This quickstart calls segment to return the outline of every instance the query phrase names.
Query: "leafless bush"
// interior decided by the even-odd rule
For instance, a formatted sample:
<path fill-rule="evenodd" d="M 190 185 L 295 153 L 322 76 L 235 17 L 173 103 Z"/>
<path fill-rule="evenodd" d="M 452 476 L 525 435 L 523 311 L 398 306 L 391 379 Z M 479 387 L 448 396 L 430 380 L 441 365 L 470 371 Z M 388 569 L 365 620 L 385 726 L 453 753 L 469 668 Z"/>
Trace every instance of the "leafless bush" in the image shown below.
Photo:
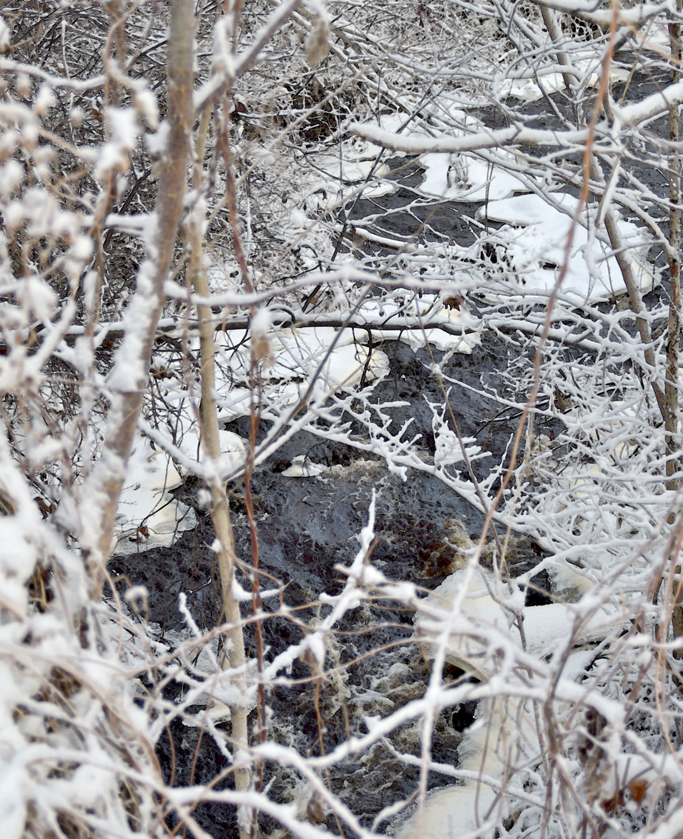
<path fill-rule="evenodd" d="M 0 546 L 1 821 L 8 837 L 207 836 L 197 809 L 210 803 L 224 813 L 224 835 L 495 836 L 529 837 L 680 833 L 681 542 L 679 380 L 679 9 L 670 4 L 588 8 L 579 3 L 298 3 L 120 3 L 6 3 L 0 23 L 1 384 L 4 433 L 0 439 Z M 359 458 L 345 470 L 305 455 L 283 465 L 292 477 L 373 487 L 365 528 L 319 592 L 303 588 L 299 602 L 258 562 L 268 518 L 253 487 L 258 469 L 300 432 Z M 192 520 L 201 507 L 210 513 L 221 601 L 211 626 L 179 599 L 185 629 L 169 634 L 148 619 L 156 593 L 112 574 L 111 554 L 144 548 Z M 476 538 L 454 519 L 435 537 L 417 517 L 392 538 L 397 552 L 418 529 L 425 560 L 446 579 L 434 592 L 392 578 L 376 555 L 376 520 L 392 475 L 408 482 L 426 474 L 478 511 L 484 524 Z M 495 463 L 482 440 L 460 433 L 457 396 L 466 387 L 514 418 L 514 428 Z M 416 408 L 384 385 L 391 370 L 397 394 L 404 376 L 388 356 L 397 338 L 422 351 L 433 388 L 418 395 L 430 433 L 414 431 Z M 495 339 L 515 361 L 489 385 L 460 376 L 451 360 Z M 422 172 L 438 172 L 447 154 L 441 198 L 481 206 L 456 236 L 442 229 Z M 402 167 L 411 169 L 405 205 L 382 203 Z M 125 508 L 154 472 L 153 508 Z M 530 201 L 511 220 L 502 177 Z M 190 506 L 169 493 L 183 478 L 200 490 Z M 538 243 L 539 221 L 558 218 L 562 234 Z M 522 537 L 538 551 L 532 566 L 515 567 Z M 232 528 L 236 511 L 249 536 L 249 551 L 238 550 Z M 179 766 L 173 754 L 186 741 L 197 745 L 191 766 Z M 629 89 L 648 73 L 660 85 L 633 99 Z M 545 603 L 527 606 L 528 590 L 546 578 Z M 416 222 L 408 232 L 394 232 L 390 218 L 400 213 Z M 202 740 L 215 750 L 215 771 L 203 765 Z M 375 786 L 373 808 L 357 792 L 364 782 Z M 243 439 L 226 428 L 238 417 Z"/>

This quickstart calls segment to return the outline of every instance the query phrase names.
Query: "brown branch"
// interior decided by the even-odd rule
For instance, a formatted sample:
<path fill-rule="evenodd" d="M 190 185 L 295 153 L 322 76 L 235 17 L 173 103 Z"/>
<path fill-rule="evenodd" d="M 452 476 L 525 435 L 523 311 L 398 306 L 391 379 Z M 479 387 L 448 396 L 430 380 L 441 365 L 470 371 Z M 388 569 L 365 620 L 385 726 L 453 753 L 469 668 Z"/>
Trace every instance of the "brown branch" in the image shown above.
<path fill-rule="evenodd" d="M 104 568 L 109 556 L 119 495 L 125 475 L 125 465 L 132 447 L 144 394 L 153 344 L 164 301 L 163 285 L 168 276 L 183 206 L 186 184 L 187 145 L 192 122 L 193 50 L 194 14 L 191 0 L 173 0 L 167 71 L 169 108 L 168 115 L 169 133 L 167 147 L 162 161 L 157 200 L 157 225 L 150 254 L 138 273 L 138 289 L 127 313 L 132 329 L 127 330 L 122 344 L 118 351 L 110 380 L 112 391 L 107 433 L 101 458 L 86 477 L 82 491 L 81 544 L 92 575 L 91 595 L 99 599 L 104 577 Z"/>

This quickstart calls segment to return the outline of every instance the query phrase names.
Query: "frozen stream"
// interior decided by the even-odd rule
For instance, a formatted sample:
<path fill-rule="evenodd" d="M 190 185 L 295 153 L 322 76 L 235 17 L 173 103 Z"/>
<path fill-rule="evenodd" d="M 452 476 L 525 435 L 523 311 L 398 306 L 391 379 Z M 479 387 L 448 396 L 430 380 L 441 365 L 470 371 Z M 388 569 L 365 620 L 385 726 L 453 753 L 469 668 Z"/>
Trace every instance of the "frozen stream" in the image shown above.
<path fill-rule="evenodd" d="M 372 490 L 377 490 L 377 541 L 371 560 L 389 579 L 410 580 L 432 591 L 458 569 L 482 528 L 483 513 L 429 474 L 411 472 L 407 483 L 390 473 L 382 459 L 301 432 L 256 470 L 253 482 L 260 541 L 261 569 L 271 583 L 285 585 L 285 603 L 297 611 L 297 620 L 312 625 L 320 618 L 319 593 L 337 594 L 342 582 L 334 566 L 347 564 L 356 552 L 355 535 L 365 526 Z M 476 247 L 482 237 L 491 243 L 500 267 L 504 255 L 496 251 L 496 230 L 504 224 L 507 237 L 513 229 L 516 252 L 508 251 L 505 264 L 524 278 L 520 286 L 545 291 L 553 284 L 568 219 L 560 210 L 575 200 L 569 191 L 559 198 L 555 216 L 539 214 L 539 203 L 517 191 L 517 184 L 471 162 L 466 171 L 453 160 L 386 158 L 394 190 L 356 201 L 340 228 L 349 246 L 358 247 L 370 266 L 412 244 L 445 252 Z M 338 682 L 329 685 L 323 695 L 324 743 L 327 752 L 364 727 L 366 716 L 381 716 L 425 692 L 431 665 L 414 644 L 372 651 L 414 636 L 414 614 L 393 604 L 378 604 L 354 611 L 344 619 L 332 653 L 341 665 L 354 662 Z M 111 564 L 123 590 L 129 582 L 146 585 L 151 592 L 149 620 L 158 625 L 159 639 L 174 644 L 186 629 L 176 606 L 182 591 L 200 628 L 210 629 L 218 618 L 219 586 L 211 545 L 212 527 L 192 481 L 169 494 L 171 483 L 156 483 L 157 501 L 167 502 L 174 515 L 163 520 L 172 533 L 178 525 L 178 509 L 185 519 L 172 546 L 150 547 L 146 538 L 133 537 Z M 518 410 L 508 407 L 524 396 L 520 374 L 518 391 L 502 373 L 527 369 L 529 351 L 487 334 L 479 345 L 468 346 L 469 353 L 450 353 L 442 371 L 456 383 L 450 401 L 461 434 L 480 450 L 472 468 L 480 481 L 503 461 L 518 420 Z M 334 767 L 329 774 L 333 792 L 349 804 L 368 828 L 383 806 L 413 793 L 419 771 L 400 762 L 391 749 L 420 757 L 420 726 L 405 725 L 365 756 Z M 443 401 L 427 350 L 389 339 L 382 346 L 384 368 L 373 397 L 379 402 L 406 403 L 390 410 L 396 428 L 410 418 L 427 456 L 437 451 L 431 403 Z M 200 740 L 197 730 L 175 721 L 158 750 L 166 775 L 175 770 L 178 783 L 211 781 L 225 766 L 225 760 L 208 736 Z M 293 688 L 275 687 L 269 695 L 274 737 L 306 753 L 317 748 L 318 726 L 310 685 Z M 463 731 L 472 723 L 475 707 L 462 705 L 445 711 L 436 722 L 431 758 L 444 764 L 456 765 Z M 615 267 L 601 256 L 599 242 L 593 246 L 597 272 L 588 279 L 578 262 L 571 265 L 568 281 L 575 294 L 602 301 L 619 292 Z M 269 657 L 302 640 L 302 629 L 280 615 L 263 624 Z M 194 813 L 200 825 L 215 835 L 234 835 L 234 812 L 201 802 Z M 240 483 L 229 488 L 239 557 L 250 556 L 250 536 Z M 534 568 L 541 554 L 531 540 L 512 538 L 509 556 L 511 574 L 515 577 Z M 644 291 L 652 285 L 652 267 L 645 262 L 646 243 L 624 218 L 623 229 L 634 248 Z M 273 797 L 292 795 L 292 778 L 283 768 L 270 768 Z M 225 430 L 244 439 L 248 436 L 248 419 L 225 417 Z M 482 213 L 485 202 L 476 181 L 489 178 L 488 224 Z M 430 789 L 451 785 L 453 780 L 434 771 L 430 777 Z M 542 606 L 548 603 L 542 592 L 528 592 L 526 607 Z M 292 676 L 303 680 L 310 675 L 304 663 L 295 662 Z M 550 420 L 538 423 L 537 433 L 553 435 L 556 430 Z M 446 665 L 446 679 L 459 676 L 457 662 Z M 121 527 L 136 535 L 138 529 L 134 515 Z M 649 184 L 661 188 L 661 176 L 648 170 Z M 546 575 L 534 579 L 540 589 L 550 590 Z M 482 558 L 484 566 L 491 564 L 491 545 Z M 436 362 L 444 357 L 443 349 L 436 349 Z"/>

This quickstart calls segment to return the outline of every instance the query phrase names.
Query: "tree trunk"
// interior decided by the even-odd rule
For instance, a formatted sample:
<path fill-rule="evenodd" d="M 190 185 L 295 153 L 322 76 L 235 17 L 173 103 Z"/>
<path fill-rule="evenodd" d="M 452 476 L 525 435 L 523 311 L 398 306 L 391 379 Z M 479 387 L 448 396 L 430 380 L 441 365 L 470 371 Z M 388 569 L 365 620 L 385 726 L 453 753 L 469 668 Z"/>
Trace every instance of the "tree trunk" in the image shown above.
<path fill-rule="evenodd" d="M 111 403 L 102 455 L 84 482 L 81 497 L 81 545 L 91 573 L 91 596 L 96 599 L 100 596 L 107 561 L 110 553 L 118 500 L 147 384 L 149 365 L 156 328 L 164 303 L 163 285 L 168 276 L 185 196 L 188 142 L 193 120 L 192 102 L 194 13 L 191 0 L 173 0 L 167 64 L 169 136 L 162 162 L 156 206 L 156 224 L 147 256 L 137 275 L 137 291 L 125 316 L 126 332 L 108 380 Z"/>
<path fill-rule="evenodd" d="M 669 182 L 669 196 L 671 204 L 669 241 L 671 246 L 669 261 L 670 277 L 670 292 L 671 296 L 669 309 L 665 396 L 667 408 L 666 423 L 668 457 L 667 462 L 668 489 L 677 490 L 680 480 L 674 477 L 681 470 L 681 459 L 679 425 L 679 380 L 680 308 L 681 300 L 680 277 L 680 249 L 681 212 L 679 208 L 680 200 L 680 158 L 678 149 L 679 133 L 679 122 L 678 107 L 672 106 L 669 110 L 670 167 Z M 672 22 L 669 26 L 671 51 L 672 73 L 672 84 L 680 80 L 680 25 Z M 681 0 L 677 1 L 677 11 L 681 12 Z"/>
<path fill-rule="evenodd" d="M 230 707 L 233 747 L 236 759 L 240 751 L 245 754 L 248 746 L 248 734 L 245 674 L 246 660 L 240 610 L 233 593 L 234 572 L 236 556 L 230 511 L 224 483 L 219 476 L 219 470 L 212 468 L 209 488 L 212 502 L 211 516 L 216 537 L 220 546 L 217 553 L 221 581 L 223 618 L 230 627 L 226 637 L 229 654 L 224 659 L 224 666 L 241 670 L 243 703 Z M 210 307 L 201 305 L 197 307 L 199 325 L 201 356 L 201 398 L 200 413 L 202 446 L 207 459 L 217 464 L 222 456 L 215 399 L 214 340 L 213 314 Z M 204 263 L 202 218 L 196 208 L 190 226 L 191 248 L 190 276 L 196 293 L 206 299 L 210 294 Z M 194 188 L 200 195 L 202 178 L 201 172 L 211 108 L 209 104 L 202 112 L 198 136 Z M 252 835 L 253 815 L 249 810 L 238 814 L 240 839 L 248 839 Z M 235 770 L 235 788 L 240 792 L 250 787 L 251 773 L 248 764 Z"/>

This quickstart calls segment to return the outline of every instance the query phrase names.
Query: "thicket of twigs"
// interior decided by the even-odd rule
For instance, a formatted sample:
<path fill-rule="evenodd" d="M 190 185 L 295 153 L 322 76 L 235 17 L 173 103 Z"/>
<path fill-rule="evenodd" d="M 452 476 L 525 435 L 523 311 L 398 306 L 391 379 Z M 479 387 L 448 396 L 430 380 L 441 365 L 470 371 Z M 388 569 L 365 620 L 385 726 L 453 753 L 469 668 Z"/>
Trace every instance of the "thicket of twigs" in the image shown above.
<path fill-rule="evenodd" d="M 0 820 L 5 838 L 208 836 L 193 814 L 201 801 L 235 813 L 235 836 L 349 835 L 570 837 L 649 834 L 672 839 L 681 833 L 681 546 L 680 311 L 680 3 L 486 2 L 321 3 L 293 0 L 66 3 L 4 2 L 0 24 L 0 268 L 0 374 L 4 430 L 0 438 Z M 479 541 L 452 544 L 456 577 L 441 599 L 428 598 L 410 581 L 390 581 L 372 561 L 374 504 L 337 594 L 319 601 L 316 621 L 302 622 L 258 566 L 259 527 L 250 488 L 253 472 L 300 430 L 380 459 L 407 482 L 419 471 L 435 476 L 487 518 Z M 118 500 L 135 446 L 194 480 L 213 523 L 222 594 L 221 621 L 207 632 L 180 600 L 188 631 L 170 645 L 145 621 L 147 591 L 133 587 L 120 599 L 106 569 L 122 538 L 143 547 L 151 529 L 146 519 L 123 537 Z M 375 707 L 390 710 L 346 720 L 346 737 L 324 751 L 324 715 L 346 712 L 338 629 L 346 617 L 379 602 L 414 610 L 418 624 L 407 645 L 426 674 L 424 688 Z M 474 441 L 462 438 L 450 414 L 447 358 L 493 336 L 510 344 L 519 360 L 504 394 L 481 391 L 521 417 L 503 460 L 482 471 Z M 425 196 L 415 192 L 411 235 L 394 235 L 381 196 L 386 170 L 434 151 L 449 156 L 447 188 L 484 205 L 464 244 L 424 221 Z M 433 447 L 392 419 L 392 405 L 377 400 L 374 383 L 387 371 L 381 345 L 398 337 L 417 346 L 442 341 L 430 372 L 442 386 L 443 402 L 433 406 Z M 489 224 L 488 201 L 501 173 L 571 222 L 558 254 L 535 253 L 516 226 Z M 350 760 L 370 763 L 380 745 L 416 779 L 409 795 L 370 815 L 330 782 L 330 771 Z M 159 760 L 158 746 L 179 719 L 214 742 L 224 764 L 209 785 L 180 782 Z M 318 743 L 305 741 L 270 708 L 271 689 L 299 691 L 303 680 L 320 729 Z M 449 764 L 432 757 L 433 733 L 448 712 L 476 699 L 475 720 Z M 251 556 L 236 556 L 226 486 L 241 479 L 252 538 Z M 276 614 L 296 627 L 300 640 L 274 655 L 262 641 L 262 624 Z M 511 543 L 522 534 L 539 546 L 539 566 L 514 578 L 507 563 Z M 222 443 L 225 423 L 248 416 L 249 444 L 229 457 Z M 526 586 L 543 571 L 551 582 L 550 603 L 525 607 Z M 436 776 L 453 781 L 439 799 L 426 795 Z M 398 733 L 411 729 L 420 749 L 402 752 Z M 378 697 L 389 658 L 377 650 Z M 585 295 L 569 285 L 573 270 L 584 278 Z M 395 660 L 391 685 L 410 681 Z"/>

